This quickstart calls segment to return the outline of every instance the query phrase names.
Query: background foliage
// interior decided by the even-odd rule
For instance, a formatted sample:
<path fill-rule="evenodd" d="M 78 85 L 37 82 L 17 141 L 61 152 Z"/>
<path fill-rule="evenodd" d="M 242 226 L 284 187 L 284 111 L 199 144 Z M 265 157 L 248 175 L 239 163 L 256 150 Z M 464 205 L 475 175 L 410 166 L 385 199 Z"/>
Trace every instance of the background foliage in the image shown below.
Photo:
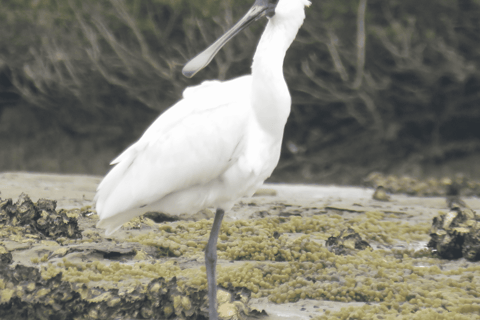
<path fill-rule="evenodd" d="M 139 136 L 158 114 L 179 99 L 184 88 L 207 79 L 226 79 L 248 73 L 255 47 L 265 22 L 253 25 L 223 49 L 208 68 L 190 80 L 180 75 L 183 64 L 228 29 L 249 7 L 252 1 L 214 0 L 191 1 L 183 0 L 3 0 L 0 15 L 0 108 L 0 170 L 31 170 L 104 174 L 111 159 Z M 286 131 L 282 159 L 279 169 L 285 179 L 344 182 L 357 182 L 372 170 L 412 172 L 413 168 L 419 168 L 467 155 L 478 154 L 480 150 L 479 74 L 480 52 L 480 1 L 476 0 L 370 0 L 314 1 L 308 10 L 305 23 L 286 57 L 284 72 L 293 97 L 292 113 Z"/>

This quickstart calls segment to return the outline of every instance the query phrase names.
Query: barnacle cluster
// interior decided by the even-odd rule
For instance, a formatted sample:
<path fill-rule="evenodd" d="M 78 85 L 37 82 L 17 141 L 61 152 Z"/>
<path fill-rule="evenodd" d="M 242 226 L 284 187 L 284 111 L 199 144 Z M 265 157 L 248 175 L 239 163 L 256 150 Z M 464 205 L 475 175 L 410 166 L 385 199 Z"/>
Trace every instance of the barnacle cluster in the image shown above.
<path fill-rule="evenodd" d="M 387 176 L 381 173 L 373 172 L 367 176 L 364 181 L 366 186 L 376 188 L 381 186 L 390 193 L 397 194 L 404 194 L 420 196 L 447 196 L 451 195 L 474 196 L 480 196 L 480 183 L 472 180 L 461 174 L 456 175 L 453 179 L 446 177 L 441 179 L 431 178 L 425 180 L 421 180 L 406 176 L 399 177 L 394 175 L 389 175 Z"/>
<path fill-rule="evenodd" d="M 431 248 L 442 258 L 451 259 L 457 259 L 463 257 L 471 261 L 476 261 L 480 260 L 480 219 L 471 208 L 454 207 L 448 213 L 444 213 L 437 217 L 434 217 L 430 231 L 431 238 L 427 246 Z"/>
<path fill-rule="evenodd" d="M 32 238 L 58 238 L 62 237 L 73 238 L 78 238 L 82 236 L 78 227 L 77 217 L 64 210 L 56 211 L 56 201 L 44 199 L 40 199 L 34 204 L 27 194 L 22 193 L 15 205 L 11 199 L 0 199 L 0 225 L 1 229 L 0 234 L 4 238 L 7 234 L 14 235 L 30 234 Z"/>
<path fill-rule="evenodd" d="M 1 245 L 0 246 L 0 266 L 10 264 L 12 261 L 12 256 L 11 252 L 9 252 L 5 246 Z"/>
<path fill-rule="evenodd" d="M 64 281 L 61 273 L 57 273 L 54 277 L 43 277 L 37 268 L 16 265 L 16 267 L 0 266 L 0 319 L 61 319 L 112 319 L 116 318 L 127 319 L 165 319 L 171 316 L 181 318 L 196 318 L 200 315 L 205 316 L 206 304 L 206 292 L 192 288 L 188 288 L 188 294 L 177 286 L 175 276 L 168 281 L 161 277 L 151 279 L 145 286 L 138 285 L 121 290 L 117 289 L 107 289 L 100 287 L 87 287 L 86 283 L 71 281 Z"/>
<path fill-rule="evenodd" d="M 336 237 L 332 236 L 328 238 L 325 244 L 329 251 L 333 252 L 337 255 L 348 254 L 353 254 L 357 252 L 353 249 L 362 250 L 372 247 L 366 241 L 361 238 L 359 234 L 355 232 L 352 228 L 348 228 L 341 231 L 339 236 Z"/>

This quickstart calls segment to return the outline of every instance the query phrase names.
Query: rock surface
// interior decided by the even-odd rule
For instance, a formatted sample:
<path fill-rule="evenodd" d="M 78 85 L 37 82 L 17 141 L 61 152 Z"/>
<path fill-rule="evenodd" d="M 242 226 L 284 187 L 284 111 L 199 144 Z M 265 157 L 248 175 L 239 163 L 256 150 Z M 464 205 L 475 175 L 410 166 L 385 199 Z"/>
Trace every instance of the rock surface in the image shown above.
<path fill-rule="evenodd" d="M 242 199 L 226 217 L 219 240 L 219 285 L 227 289 L 222 307 L 226 319 L 248 318 L 254 315 L 268 319 L 309 319 L 317 316 L 322 319 L 351 318 L 373 318 L 377 315 L 402 319 L 433 319 L 439 315 L 443 318 L 474 319 L 480 312 L 480 265 L 463 259 L 441 260 L 426 249 L 433 218 L 450 210 L 444 197 L 410 197 L 403 195 L 391 195 L 389 201 L 372 200 L 373 189 L 348 187 L 290 185 L 265 185 L 256 197 Z M 148 218 L 134 219 L 107 239 L 95 226 L 97 219 L 90 208 L 100 177 L 22 173 L 0 173 L 0 197 L 17 199 L 23 191 L 35 202 L 42 198 L 57 200 L 57 207 L 77 216 L 82 239 L 23 237 L 20 229 L 0 227 L 0 264 L 5 271 L 0 283 L 0 307 L 27 306 L 29 301 L 44 303 L 46 298 L 35 298 L 33 291 L 45 296 L 48 286 L 68 288 L 61 301 L 70 306 L 76 298 L 80 305 L 98 308 L 67 315 L 60 302 L 43 308 L 48 316 L 51 307 L 61 308 L 65 318 L 80 319 L 113 317 L 114 313 L 98 313 L 102 304 L 112 305 L 131 295 L 138 299 L 148 296 L 149 288 L 164 277 L 172 305 L 161 305 L 164 315 L 181 318 L 198 319 L 203 318 L 205 283 L 203 252 L 211 224 L 212 210 L 206 210 L 185 220 L 158 223 Z M 372 247 L 359 250 L 352 246 L 344 256 L 326 249 L 325 242 L 331 237 L 338 237 L 349 228 Z M 128 299 L 129 306 L 124 313 L 114 315 L 119 319 L 148 317 L 158 307 L 144 308 Z M 35 273 L 35 284 L 14 278 L 15 269 Z M 480 201 L 474 197 L 462 199 L 474 211 L 480 210 Z M 16 313 L 11 319 L 22 319 Z"/>

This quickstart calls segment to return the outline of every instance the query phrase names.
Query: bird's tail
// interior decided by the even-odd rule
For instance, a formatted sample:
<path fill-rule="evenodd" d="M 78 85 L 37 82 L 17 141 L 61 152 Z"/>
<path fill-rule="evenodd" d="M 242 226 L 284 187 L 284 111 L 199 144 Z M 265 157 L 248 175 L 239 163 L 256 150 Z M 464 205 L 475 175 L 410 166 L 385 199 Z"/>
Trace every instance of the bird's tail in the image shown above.
<path fill-rule="evenodd" d="M 111 217 L 100 219 L 95 227 L 105 229 L 105 234 L 108 236 L 116 231 L 125 223 L 129 221 L 134 218 L 139 216 L 146 212 L 143 208 L 135 209 L 118 213 Z"/>

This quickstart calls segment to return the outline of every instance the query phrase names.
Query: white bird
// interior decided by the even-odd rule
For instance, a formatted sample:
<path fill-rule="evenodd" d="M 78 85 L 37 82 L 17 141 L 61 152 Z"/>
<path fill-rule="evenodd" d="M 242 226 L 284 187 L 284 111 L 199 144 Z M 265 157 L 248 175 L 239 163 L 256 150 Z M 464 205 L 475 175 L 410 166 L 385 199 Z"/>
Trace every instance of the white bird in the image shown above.
<path fill-rule="evenodd" d="M 309 0 L 280 0 L 276 3 L 271 3 L 267 0 L 257 0 L 243 18 L 222 37 L 186 65 L 182 73 L 190 77 L 207 65 L 226 42 L 252 22 L 264 16 L 268 17 L 269 21 L 259 43 L 253 59 L 252 74 L 227 81 L 209 81 L 185 90 L 182 99 L 160 116 L 146 131 L 140 139 L 112 161 L 113 168 L 99 185 L 95 199 L 97 212 L 100 218 L 97 227 L 106 229 L 107 236 L 120 228 L 125 222 L 148 211 L 157 211 L 174 215 L 197 212 L 207 207 L 216 207 L 216 213 L 205 254 L 207 274 L 210 319 L 217 319 L 216 302 L 216 244 L 224 213 L 229 210 L 240 197 L 252 195 L 271 174 L 278 163 L 285 124 L 290 113 L 291 99 L 283 74 L 283 63 L 286 51 L 293 41 L 305 17 L 305 7 L 310 5 Z"/>

